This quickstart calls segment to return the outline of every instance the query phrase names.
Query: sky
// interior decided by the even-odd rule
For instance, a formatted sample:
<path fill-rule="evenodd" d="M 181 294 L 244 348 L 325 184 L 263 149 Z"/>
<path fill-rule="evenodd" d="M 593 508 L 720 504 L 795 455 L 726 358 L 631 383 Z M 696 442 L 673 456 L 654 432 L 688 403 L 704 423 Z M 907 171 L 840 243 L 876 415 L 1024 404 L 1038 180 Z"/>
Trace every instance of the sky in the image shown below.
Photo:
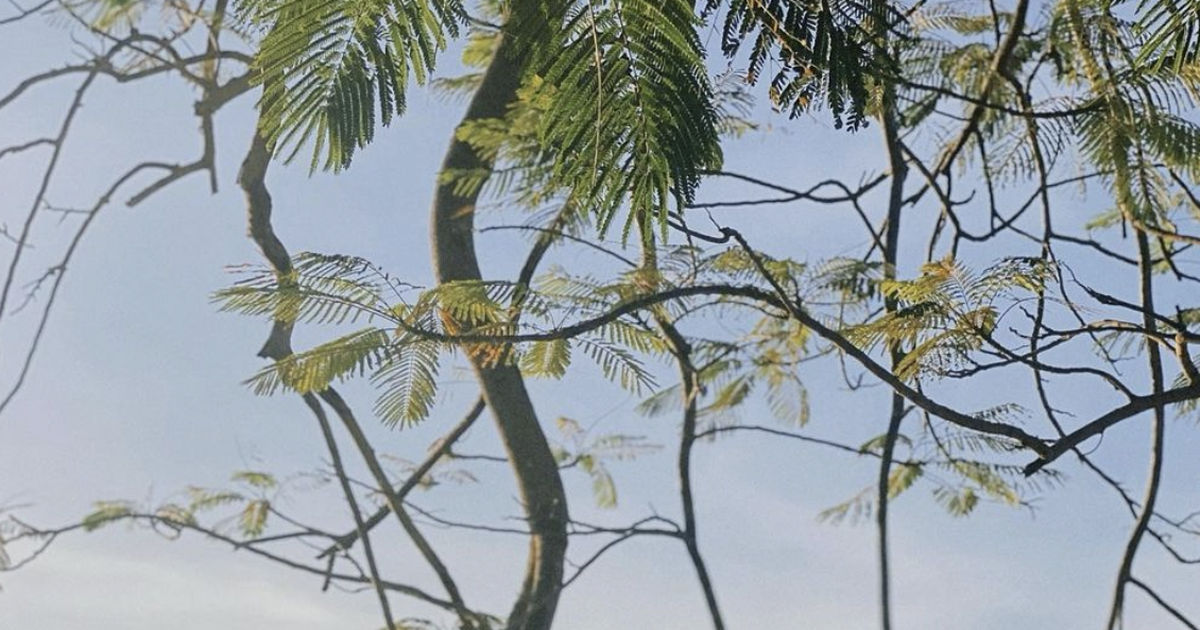
<path fill-rule="evenodd" d="M 244 205 L 233 181 L 251 129 L 251 100 L 243 100 L 218 116 L 219 194 L 210 194 L 202 177 L 188 178 L 134 209 L 117 202 L 103 209 L 70 267 L 26 386 L 0 418 L 0 504 L 31 523 L 50 527 L 78 520 L 97 499 L 161 501 L 187 485 L 222 486 L 235 470 L 264 469 L 286 476 L 319 468 L 326 458 L 317 428 L 295 397 L 257 398 L 240 383 L 262 366 L 254 355 L 268 331 L 265 323 L 218 312 L 209 295 L 233 280 L 226 266 L 259 261 L 245 233 Z M 819 523 L 816 515 L 873 482 L 874 464 L 804 445 L 744 435 L 698 445 L 695 470 L 702 543 L 729 628 L 875 628 L 875 533 L 871 527 Z M 1074 465 L 1063 465 L 1070 483 L 1039 498 L 1036 512 L 986 504 L 968 519 L 949 518 L 920 487 L 893 504 L 893 551 L 896 627 L 1043 630 L 1100 626 L 1130 521 L 1117 497 Z M 116 526 L 95 533 L 64 536 L 27 568 L 0 576 L 0 630 L 203 628 L 373 629 L 382 625 L 373 595 L 320 590 L 320 578 L 298 574 L 193 536 L 170 542 L 148 530 Z M 390 125 L 343 175 L 307 174 L 304 168 L 273 166 L 268 183 L 275 198 L 275 227 L 290 249 L 357 254 L 418 285 L 430 284 L 427 216 L 438 162 L 463 104 L 414 89 L 406 115 Z M 121 86 L 102 80 L 84 102 L 48 197 L 56 207 L 88 205 L 116 174 L 143 159 L 188 162 L 199 149 L 191 93 L 171 79 Z M 635 399 L 582 367 L 563 382 L 534 382 L 531 387 L 542 418 L 571 417 L 596 431 L 644 435 L 667 448 L 634 461 L 611 464 L 620 496 L 617 510 L 594 509 L 584 475 L 566 475 L 575 518 L 615 525 L 656 513 L 675 516 L 673 419 L 639 417 Z M 563 595 L 558 627 L 582 630 L 705 627 L 707 613 L 681 546 L 637 539 L 611 552 Z M 853 180 L 883 167 L 881 145 L 874 128 L 851 137 L 816 118 L 793 123 L 759 108 L 769 124 L 727 147 L 727 168 L 801 186 L 834 176 Z M 865 240 L 846 229 L 845 209 L 790 207 L 718 212 L 761 248 L 815 261 L 858 249 Z M 521 539 L 427 527 L 472 604 L 504 613 L 524 569 Z M 878 433 L 888 397 L 881 389 L 848 393 L 831 363 L 801 374 L 813 395 L 812 434 L 854 440 Z M 79 58 L 81 47 L 63 25 L 36 21 L 0 28 L 0 94 L 31 73 Z M 468 467 L 479 483 L 441 486 L 416 500 L 454 518 L 497 524 L 520 513 L 506 469 L 484 464 Z M 448 369 L 437 409 L 423 425 L 405 430 L 370 427 L 381 451 L 414 460 L 471 405 L 477 393 L 465 370 Z M 74 78 L 38 88 L 0 113 L 0 144 L 46 135 L 59 124 Z M 0 222 L 11 232 L 23 221 L 48 152 L 0 159 Z M 1134 490 L 1140 488 L 1145 463 L 1143 427 L 1130 422 L 1106 435 L 1103 461 Z M 1189 424 L 1173 422 L 1169 504 L 1196 507 L 1196 439 Z M 1169 600 L 1196 615 L 1195 579 L 1146 544 L 1137 566 Z M 31 331 L 33 310 L 5 314 L 0 331 L 0 377 L 10 384 Z M 28 280 L 61 250 L 77 216 L 39 221 L 26 262 Z M 479 236 L 485 274 L 510 278 L 526 242 L 510 234 Z M 327 488 L 286 498 L 286 508 L 338 529 L 346 527 L 337 493 Z M 376 543 L 399 579 L 436 588 L 396 531 Z M 937 389 L 946 401 L 977 409 L 1017 396 L 1014 383 L 999 378 L 972 389 Z M 1059 401 L 1085 415 L 1117 401 L 1092 387 L 1063 388 Z M 1167 628 L 1170 620 L 1135 593 L 1130 597 L 1129 628 Z M 463 448 L 480 454 L 500 451 L 490 425 L 480 422 Z M 733 198 L 749 191 L 721 182 L 701 189 L 702 199 Z M 364 415 L 373 397 L 368 385 L 352 382 L 345 391 Z M 333 331 L 307 326 L 296 333 L 300 345 L 327 340 Z M 572 249 L 551 261 L 566 266 L 595 262 Z M 396 597 L 399 616 L 435 614 Z M 1068 198 L 1082 215 L 1091 211 L 1087 197 Z M 484 224 L 512 222 L 512 215 L 485 214 Z M 0 241 L 6 261 L 14 248 Z M 757 422 L 761 404 L 746 413 Z M 586 542 L 571 554 L 580 561 Z"/>

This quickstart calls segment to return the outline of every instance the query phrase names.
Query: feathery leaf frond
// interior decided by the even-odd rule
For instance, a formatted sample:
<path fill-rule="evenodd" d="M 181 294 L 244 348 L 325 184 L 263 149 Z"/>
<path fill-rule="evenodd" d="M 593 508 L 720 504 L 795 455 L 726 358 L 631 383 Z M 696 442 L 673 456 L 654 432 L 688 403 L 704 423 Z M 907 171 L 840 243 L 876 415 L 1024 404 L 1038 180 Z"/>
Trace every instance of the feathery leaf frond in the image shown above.
<path fill-rule="evenodd" d="M 728 0 L 708 0 L 705 12 L 710 15 L 726 4 L 721 46 L 727 56 L 734 56 L 749 42 L 749 82 L 757 81 L 771 61 L 778 61 L 778 69 L 770 82 L 770 96 L 776 106 L 795 117 L 824 102 L 830 109 L 837 127 L 847 124 L 853 130 L 866 123 L 871 74 L 892 65 L 880 37 L 903 24 L 903 19 L 890 3 L 873 0 Z"/>
<path fill-rule="evenodd" d="M 718 168 L 721 162 L 717 112 L 696 29 L 699 22 L 688 0 L 611 0 L 565 3 L 561 23 L 553 17 L 521 22 L 522 35 L 538 42 L 533 69 L 544 82 L 550 104 L 541 121 L 541 139 L 553 156 L 554 179 L 582 206 L 593 208 L 601 234 L 608 229 L 621 206 L 628 204 L 630 211 L 622 232 L 626 238 L 636 224 L 646 242 L 653 240 L 655 222 L 665 231 L 667 213 L 672 202 L 681 206 L 691 202 L 703 170 Z"/>
<path fill-rule="evenodd" d="M 349 165 L 356 151 L 372 141 L 377 122 L 386 125 L 405 109 L 405 96 L 410 79 L 424 84 L 448 38 L 457 35 L 465 14 L 459 0 L 247 0 L 239 5 L 246 20 L 267 30 L 257 54 L 258 79 L 265 88 L 259 105 L 263 130 L 277 152 L 290 162 L 304 146 L 312 146 L 311 168 L 341 170 Z"/>

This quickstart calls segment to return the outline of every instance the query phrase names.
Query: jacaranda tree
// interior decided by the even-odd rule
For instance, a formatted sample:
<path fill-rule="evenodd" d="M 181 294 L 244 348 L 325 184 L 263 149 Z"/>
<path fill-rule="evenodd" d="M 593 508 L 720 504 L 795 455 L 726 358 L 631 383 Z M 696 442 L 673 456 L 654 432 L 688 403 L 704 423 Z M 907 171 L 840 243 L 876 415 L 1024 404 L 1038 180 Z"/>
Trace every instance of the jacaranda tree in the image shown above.
<path fill-rule="evenodd" d="M 1194 414 L 1200 380 L 1189 346 L 1200 341 L 1194 246 L 1200 242 L 1200 129 L 1198 117 L 1200 2 L 1071 0 L 1005 3 L 866 0 L 519 0 L 233 0 L 157 3 L 150 0 L 46 0 L 0 17 L 0 29 L 29 28 L 48 15 L 95 44 L 84 60 L 31 74 L 0 97 L 0 114 L 43 82 L 78 81 L 56 137 L 18 140 L 0 150 L 5 161 L 49 153 L 40 185 L 12 239 L 0 308 L 0 330 L 9 327 L 16 307 L 43 294 L 23 355 L 7 340 L 2 355 L 19 367 L 0 408 L 6 408 L 24 382 L 75 248 L 114 196 L 136 205 L 195 173 L 218 183 L 215 113 L 229 107 L 253 107 L 257 122 L 238 176 L 252 238 L 265 259 L 214 296 L 219 309 L 265 320 L 264 367 L 246 381 L 254 394 L 300 396 L 322 430 L 329 456 L 327 474 L 345 500 L 346 529 L 332 532 L 292 519 L 273 497 L 280 479 L 263 471 L 238 471 L 230 488 L 191 488 L 161 504 L 107 499 L 77 523 L 49 528 L 13 518 L 0 533 L 0 567 L 13 569 L 65 532 L 130 521 L 173 534 L 196 533 L 334 582 L 371 588 L 386 628 L 551 629 L 562 590 L 610 548 L 632 538 L 656 537 L 684 547 L 714 629 L 724 629 L 719 577 L 709 570 L 700 544 L 692 456 L 697 445 L 741 431 L 831 448 L 878 465 L 868 488 L 819 515 L 827 521 L 873 521 L 877 533 L 879 625 L 892 628 L 888 503 L 912 488 L 927 488 L 951 516 L 969 515 L 982 500 L 1022 507 L 1064 481 L 1064 470 L 1097 477 L 1129 511 L 1128 535 L 1107 601 L 1109 630 L 1119 627 L 1133 586 L 1184 627 L 1195 628 L 1186 605 L 1167 601 L 1134 566 L 1140 549 L 1155 544 L 1182 564 L 1196 564 L 1196 512 L 1163 501 L 1169 417 Z M 292 253 L 274 231 L 268 172 L 273 163 L 301 162 L 318 178 L 341 173 L 399 115 L 417 85 L 465 97 L 463 116 L 444 153 L 429 217 L 435 286 L 417 291 L 373 261 L 343 253 Z M 193 85 L 203 149 L 192 163 L 137 163 L 79 216 L 61 260 L 40 271 L 26 263 L 31 227 L 47 219 L 76 113 L 92 85 L 110 80 L 133 85 L 157 76 Z M 491 415 L 519 496 L 529 556 L 509 610 L 479 610 L 420 528 L 436 516 L 410 504 L 410 493 L 469 459 L 454 447 L 483 413 Z M 561 379 L 581 360 L 639 398 L 642 413 L 675 416 L 676 512 L 616 526 L 584 524 L 568 508 L 581 502 L 614 505 L 618 488 L 606 465 L 654 450 L 636 435 L 594 435 L 564 417 L 550 435 L 525 379 Z M 797 126 L 796 151 L 808 151 L 803 124 L 830 123 L 848 138 L 877 135 L 879 152 L 856 183 L 814 172 L 783 183 L 725 169 L 723 151 L 767 122 Z M 396 474 L 364 424 L 397 427 L 444 420 L 437 389 L 454 360 L 470 365 L 479 399 L 421 461 Z M 820 437 L 808 400 L 833 394 L 805 386 L 815 373 L 840 374 L 849 390 L 881 383 L 890 399 L 858 443 Z M 533 237 L 512 278 L 482 268 L 475 242 L 482 207 L 500 206 Z M 1126 422 L 1145 428 L 1150 465 L 1143 492 L 1134 495 L 1099 462 L 1095 438 Z M 371 541 L 376 526 L 395 520 L 438 580 L 437 594 L 405 583 L 410 567 L 381 563 Z M 789 238 L 756 244 L 754 208 L 791 205 L 836 211 L 845 227 L 824 238 L 800 215 L 773 225 Z M 574 250 L 602 253 L 605 264 L 546 267 L 545 257 Z M 1081 382 L 1115 400 L 1100 411 L 1058 390 Z M 322 541 L 318 561 L 268 546 L 290 538 Z M 594 497 L 569 496 L 562 475 L 576 467 L 593 479 Z M 378 393 L 373 408 L 338 391 L 350 379 L 367 379 Z M 1008 384 L 1004 399 L 971 406 L 960 393 L 994 387 L 996 377 Z M 297 349 L 291 337 L 297 325 L 332 331 L 325 342 Z M 419 621 L 403 613 L 406 597 L 443 611 L 440 621 Z M 765 403 L 781 424 L 750 423 L 737 411 Z M 713 199 L 705 193 L 729 182 L 764 193 Z M 607 541 L 573 562 L 568 545 L 583 536 Z M 346 471 L 346 458 L 360 459 L 370 477 L 360 481 Z M 806 248 L 821 237 L 834 242 L 818 259 Z M 462 54 L 461 67 L 442 58 L 448 49 Z M 1071 204 L 1086 197 L 1086 217 Z"/>

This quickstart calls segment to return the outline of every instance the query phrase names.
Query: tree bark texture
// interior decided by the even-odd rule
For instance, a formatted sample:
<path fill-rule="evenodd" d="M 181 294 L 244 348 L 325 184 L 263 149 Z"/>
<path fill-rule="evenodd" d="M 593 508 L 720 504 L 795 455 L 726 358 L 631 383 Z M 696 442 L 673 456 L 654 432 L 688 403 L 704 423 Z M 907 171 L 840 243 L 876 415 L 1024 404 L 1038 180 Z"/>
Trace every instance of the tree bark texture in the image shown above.
<path fill-rule="evenodd" d="M 518 368 L 507 364 L 493 365 L 487 358 L 468 352 L 489 409 L 492 413 L 512 465 L 531 534 L 527 571 L 522 588 L 507 621 L 509 630 L 545 630 L 551 627 L 562 585 L 567 539 L 568 512 L 564 490 L 556 463 Z M 474 216 L 481 186 L 466 194 L 457 194 L 452 182 L 440 181 L 435 194 L 432 216 L 432 246 L 435 275 L 440 284 L 459 281 L 478 281 L 482 279 L 474 244 Z M 503 37 L 465 114 L 463 122 L 502 117 L 515 98 L 522 74 L 522 60 L 514 56 L 509 38 Z M 489 169 L 493 167 L 462 139 L 452 139 L 442 167 L 443 172 Z"/>

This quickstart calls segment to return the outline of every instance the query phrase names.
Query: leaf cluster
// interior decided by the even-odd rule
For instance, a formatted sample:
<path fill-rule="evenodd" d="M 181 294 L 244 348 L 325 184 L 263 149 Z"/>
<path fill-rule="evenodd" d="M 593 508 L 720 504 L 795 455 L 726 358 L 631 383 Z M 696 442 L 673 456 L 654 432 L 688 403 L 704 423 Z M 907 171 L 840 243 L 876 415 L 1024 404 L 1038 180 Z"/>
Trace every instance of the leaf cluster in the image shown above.
<path fill-rule="evenodd" d="M 795 117 L 825 102 L 830 109 L 837 127 L 856 129 L 865 124 L 871 100 L 871 79 L 894 64 L 887 42 L 889 33 L 905 22 L 892 3 L 872 0 L 728 0 L 708 0 L 705 13 L 714 14 L 723 11 L 721 48 L 728 57 L 736 56 L 744 47 L 748 49 L 748 82 L 755 83 L 772 61 L 778 68 L 770 81 L 770 97 L 775 105 Z"/>
<path fill-rule="evenodd" d="M 898 377 L 912 381 L 923 375 L 943 375 L 967 362 L 971 353 L 980 348 L 990 338 L 1000 319 L 999 301 L 1013 298 L 1018 291 L 1041 295 L 1052 277 L 1053 265 L 1039 258 L 1007 258 L 979 273 L 975 273 L 957 260 L 947 258 L 923 265 L 920 276 L 909 280 L 888 280 L 881 285 L 885 296 L 896 304 L 896 308 L 869 321 L 849 328 L 846 332 L 848 338 L 868 351 L 881 347 L 898 350 L 903 356 L 894 368 Z"/>
<path fill-rule="evenodd" d="M 290 162 L 305 145 L 312 145 L 311 167 L 338 170 L 348 167 L 356 151 L 371 142 L 378 124 L 385 125 L 405 110 L 408 82 L 425 83 L 449 37 L 457 37 L 465 12 L 459 0 L 244 0 L 237 5 L 244 22 L 265 32 L 258 46 L 255 75 L 264 88 L 259 107 L 262 130 L 280 155 Z"/>

